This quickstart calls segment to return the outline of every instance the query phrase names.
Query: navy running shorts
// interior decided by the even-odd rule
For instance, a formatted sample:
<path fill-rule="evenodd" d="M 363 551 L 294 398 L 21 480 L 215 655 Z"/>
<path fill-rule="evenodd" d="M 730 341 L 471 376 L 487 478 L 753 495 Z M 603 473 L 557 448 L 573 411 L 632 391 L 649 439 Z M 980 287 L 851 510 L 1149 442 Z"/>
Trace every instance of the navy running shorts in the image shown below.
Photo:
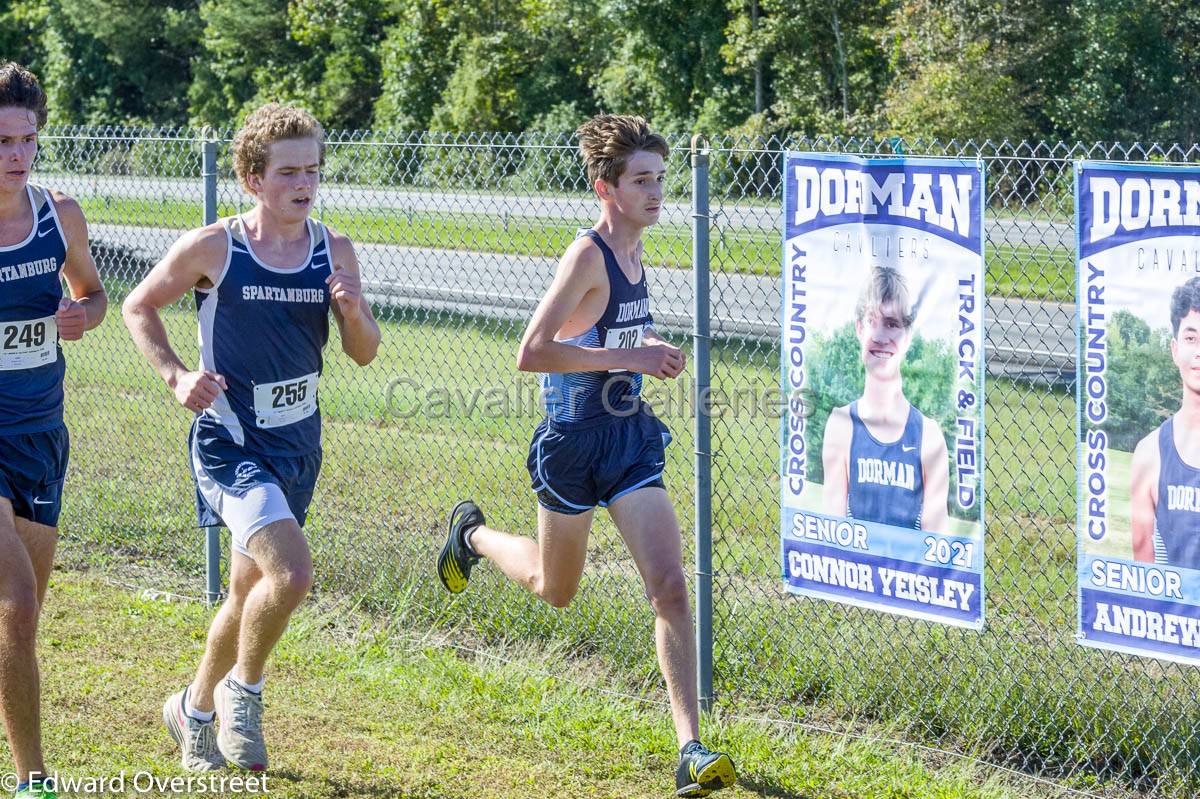
<path fill-rule="evenodd" d="M 60 514 L 63 484 L 68 466 L 70 446 L 68 431 L 64 424 L 47 431 L 0 436 L 0 495 L 10 500 L 16 517 L 55 528 Z"/>
<path fill-rule="evenodd" d="M 320 448 L 301 456 L 262 456 L 248 451 L 231 440 L 216 427 L 205 424 L 198 416 L 189 436 L 190 461 L 196 486 L 196 503 L 198 524 L 203 527 L 224 525 L 231 531 L 234 550 L 248 556 L 247 543 L 254 534 L 274 521 L 292 518 L 303 528 L 322 461 Z"/>
<path fill-rule="evenodd" d="M 580 428 L 566 428 L 546 418 L 536 428 L 529 450 L 527 466 L 539 504 L 551 511 L 568 515 L 577 515 L 598 506 L 607 506 L 622 496 L 642 487 L 665 487 L 661 478 L 665 464 L 665 449 L 671 440 L 671 433 L 644 403 L 639 403 L 639 410 L 631 415 L 610 417 L 596 425 Z"/>

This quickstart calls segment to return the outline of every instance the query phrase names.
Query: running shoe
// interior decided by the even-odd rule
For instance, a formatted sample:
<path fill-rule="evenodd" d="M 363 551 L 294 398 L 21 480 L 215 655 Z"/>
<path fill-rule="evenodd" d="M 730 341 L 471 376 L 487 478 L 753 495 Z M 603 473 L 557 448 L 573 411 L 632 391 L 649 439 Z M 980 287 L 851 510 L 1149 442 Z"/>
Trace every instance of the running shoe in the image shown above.
<path fill-rule="evenodd" d="M 217 742 L 220 752 L 231 766 L 250 771 L 265 771 L 269 762 L 262 732 L 262 719 L 263 703 L 261 694 L 248 691 L 230 675 L 218 683 L 214 696 L 219 724 Z"/>
<path fill-rule="evenodd" d="M 726 754 L 709 750 L 697 740 L 692 740 L 683 747 L 680 754 L 680 760 L 676 774 L 676 797 L 705 797 L 716 791 L 732 786 L 736 783 L 736 772 L 732 759 Z"/>
<path fill-rule="evenodd" d="M 53 788 L 53 781 L 34 781 L 28 785 L 19 789 L 15 794 L 15 799 L 57 799 L 57 795 Z"/>
<path fill-rule="evenodd" d="M 184 708 L 184 689 L 168 697 L 163 707 L 163 721 L 169 733 L 181 749 L 181 761 L 184 768 L 190 771 L 211 771 L 224 768 L 226 764 L 217 746 L 214 721 L 203 722 L 187 715 Z"/>
<path fill-rule="evenodd" d="M 466 589 L 472 568 L 481 559 L 468 548 L 464 537 L 466 532 L 486 523 L 481 510 L 470 500 L 457 503 L 450 514 L 447 539 L 439 555 L 437 562 L 437 573 L 444 587 L 452 593 L 460 593 Z"/>

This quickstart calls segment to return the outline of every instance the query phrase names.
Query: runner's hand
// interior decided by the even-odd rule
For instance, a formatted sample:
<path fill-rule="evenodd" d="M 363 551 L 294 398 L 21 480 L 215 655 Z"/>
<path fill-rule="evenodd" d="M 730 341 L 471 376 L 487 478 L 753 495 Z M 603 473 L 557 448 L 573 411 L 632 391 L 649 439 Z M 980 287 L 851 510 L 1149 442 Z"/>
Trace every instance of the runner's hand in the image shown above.
<path fill-rule="evenodd" d="M 629 368 L 634 371 L 661 379 L 675 378 L 682 372 L 686 364 L 685 356 L 681 350 L 666 343 L 636 348 L 629 350 Z"/>
<path fill-rule="evenodd" d="M 185 372 L 178 380 L 174 388 L 175 397 L 182 406 L 194 412 L 200 412 L 208 408 L 216 398 L 220 390 L 227 389 L 227 385 L 224 377 L 218 373 L 207 370 Z"/>
<path fill-rule="evenodd" d="M 353 320 L 358 318 L 362 313 L 361 298 L 361 281 L 359 275 L 335 265 L 333 273 L 327 278 L 326 282 L 329 287 L 331 300 L 335 302 L 344 320 Z"/>
<path fill-rule="evenodd" d="M 60 301 L 58 308 L 55 314 L 55 321 L 58 331 L 59 339 L 64 340 L 78 340 L 82 338 L 86 323 L 86 312 L 83 305 L 67 297 L 62 297 Z"/>

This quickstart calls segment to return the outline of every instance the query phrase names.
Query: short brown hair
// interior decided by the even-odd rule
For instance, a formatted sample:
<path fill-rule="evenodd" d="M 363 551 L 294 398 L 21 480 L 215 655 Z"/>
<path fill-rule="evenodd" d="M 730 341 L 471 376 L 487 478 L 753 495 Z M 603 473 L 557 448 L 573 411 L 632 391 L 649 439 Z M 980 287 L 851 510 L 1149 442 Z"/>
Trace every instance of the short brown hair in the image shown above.
<path fill-rule="evenodd" d="M 587 121 L 577 129 L 576 134 L 580 141 L 579 148 L 591 185 L 599 178 L 615 186 L 626 168 L 629 159 L 636 151 L 646 151 L 656 153 L 665 158 L 669 156 L 670 148 L 665 138 L 651 130 L 645 119 L 635 116 L 601 114 Z"/>
<path fill-rule="evenodd" d="M 323 127 L 310 113 L 298 107 L 269 103 L 258 108 L 249 115 L 235 136 L 233 145 L 234 169 L 242 187 L 249 191 L 246 177 L 251 174 L 264 175 L 267 165 L 270 145 L 279 141 L 314 138 L 319 144 L 319 162 L 323 167 L 326 147 Z"/>
<path fill-rule="evenodd" d="M 39 130 L 47 121 L 47 98 L 35 74 L 12 61 L 0 62 L 0 107 L 21 107 L 33 112 L 36 119 L 36 126 Z"/>
<path fill-rule="evenodd" d="M 911 306 L 910 296 L 904 277 L 893 267 L 873 267 L 869 280 L 858 300 L 855 311 L 855 321 L 861 321 L 868 312 L 880 308 L 885 302 L 894 302 L 905 328 L 911 328 L 915 318 L 915 310 Z"/>

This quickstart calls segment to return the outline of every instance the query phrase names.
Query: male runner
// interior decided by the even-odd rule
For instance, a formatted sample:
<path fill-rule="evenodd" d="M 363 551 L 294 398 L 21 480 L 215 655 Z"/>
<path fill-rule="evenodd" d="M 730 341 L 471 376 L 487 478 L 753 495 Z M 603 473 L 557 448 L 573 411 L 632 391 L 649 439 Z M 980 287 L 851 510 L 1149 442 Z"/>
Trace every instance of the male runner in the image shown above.
<path fill-rule="evenodd" d="M 824 505 L 826 513 L 896 526 L 944 533 L 948 532 L 949 471 L 947 449 L 939 423 L 924 415 L 904 397 L 901 368 L 912 341 L 914 314 L 902 276 L 893 267 L 873 267 L 867 286 L 856 305 L 855 324 L 866 374 L 863 396 L 849 405 L 833 409 L 825 427 L 822 452 L 824 468 Z"/>
<path fill-rule="evenodd" d="M 638 117 L 601 115 L 584 124 L 577 132 L 588 177 L 601 205 L 600 220 L 568 247 L 549 290 L 534 313 L 519 348 L 518 369 L 543 373 L 546 416 L 535 431 L 527 463 L 539 504 L 537 540 L 493 530 L 474 502 L 461 502 L 451 511 L 448 537 L 437 561 L 438 574 L 448 591 L 464 591 L 473 565 L 485 556 L 508 576 L 554 607 L 566 607 L 576 593 L 582 573 L 594 507 L 605 506 L 622 535 L 639 570 L 656 617 L 657 656 L 666 681 L 681 755 L 677 773 L 677 796 L 700 797 L 735 783 L 734 765 L 726 754 L 708 751 L 699 741 L 695 648 L 687 584 L 681 561 L 681 535 L 674 508 L 661 478 L 669 432 L 639 399 L 642 375 L 675 379 L 684 369 L 684 354 L 654 333 L 641 257 L 643 230 L 657 222 L 661 211 L 668 143 Z"/>
<path fill-rule="evenodd" d="M 1172 359 L 1179 371 L 1182 384 L 1181 408 L 1136 445 L 1131 464 L 1131 518 L 1134 558 L 1139 561 L 1189 568 L 1200 568 L 1200 276 L 1181 284 L 1172 294 L 1170 312 L 1172 335 L 1169 345 Z"/>
<path fill-rule="evenodd" d="M 54 797 L 52 780 L 47 778 L 41 745 L 39 673 L 35 653 L 35 635 L 55 552 L 62 489 L 69 458 L 69 438 L 63 419 L 65 361 L 59 340 L 77 340 L 102 321 L 108 302 L 89 248 L 87 225 L 79 204 L 64 194 L 28 183 L 38 146 L 38 132 L 47 119 L 46 97 L 33 73 L 12 62 L 0 63 L 0 402 L 0 710 L 15 763 L 19 797 Z M 61 280 L 65 278 L 71 297 L 64 296 Z"/>
<path fill-rule="evenodd" d="M 223 523 L 232 534 L 230 593 L 210 627 L 206 650 L 192 684 L 167 699 L 162 712 L 168 731 L 181 746 L 184 768 L 209 771 L 227 764 L 260 771 L 269 764 L 261 724 L 265 661 L 312 584 L 312 561 L 302 529 L 321 463 L 321 424 L 317 391 L 331 308 L 338 325 L 345 353 L 362 366 L 374 359 L 381 334 L 361 293 L 357 261 L 351 241 L 308 217 L 315 201 L 324 154 L 323 128 L 310 114 L 297 108 L 269 103 L 251 114 L 234 140 L 234 167 L 243 188 L 256 199 L 254 209 L 185 234 L 128 297 L 123 308 L 125 320 L 140 349 L 170 387 L 179 403 L 196 414 L 188 440 L 201 526 Z M 199 318 L 200 366 L 190 371 L 171 348 L 159 312 L 191 289 L 195 292 Z M 214 741 L 214 711 L 220 722 Z"/>

